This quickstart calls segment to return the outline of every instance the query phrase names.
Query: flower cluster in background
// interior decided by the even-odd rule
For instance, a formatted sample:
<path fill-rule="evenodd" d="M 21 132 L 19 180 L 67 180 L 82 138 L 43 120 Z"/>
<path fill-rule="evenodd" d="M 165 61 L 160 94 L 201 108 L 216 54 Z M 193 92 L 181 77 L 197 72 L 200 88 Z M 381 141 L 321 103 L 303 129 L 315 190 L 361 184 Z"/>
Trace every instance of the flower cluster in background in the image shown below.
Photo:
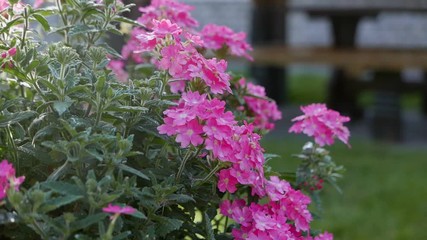
<path fill-rule="evenodd" d="M 290 129 L 289 132 L 301 133 L 301 132 L 311 137 L 314 137 L 315 142 L 320 146 L 328 145 L 332 145 L 334 143 L 334 139 L 337 138 L 346 144 L 348 144 L 348 139 L 350 135 L 349 129 L 342 124 L 351 120 L 350 118 L 345 116 L 341 116 L 338 112 L 327 108 L 325 104 L 312 104 L 307 106 L 302 106 L 301 109 L 304 114 L 293 119 L 292 121 L 295 122 Z"/>

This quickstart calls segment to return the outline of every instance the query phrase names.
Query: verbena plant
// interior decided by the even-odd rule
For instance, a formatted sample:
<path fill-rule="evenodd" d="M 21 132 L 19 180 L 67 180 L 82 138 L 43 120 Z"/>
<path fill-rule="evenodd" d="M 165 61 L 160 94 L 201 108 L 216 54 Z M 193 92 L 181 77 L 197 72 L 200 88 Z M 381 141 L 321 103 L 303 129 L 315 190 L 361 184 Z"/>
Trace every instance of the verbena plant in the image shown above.
<path fill-rule="evenodd" d="M 224 26 L 208 25 L 197 32 L 198 22 L 189 15 L 193 7 L 171 0 L 153 0 L 150 6 L 141 8 L 142 15 L 136 22 L 121 15 L 134 5 L 125 5 L 119 1 L 59 0 L 44 3 L 44 9 L 14 0 L 0 0 L 0 156 L 4 159 L 0 164 L 0 239 L 317 239 L 333 239 L 331 234 L 312 230 L 309 225 L 313 218 L 308 208 L 312 197 L 317 198 L 324 181 L 334 184 L 342 168 L 336 166 L 323 146 L 332 144 L 336 137 L 348 144 L 349 131 L 342 125 L 349 119 L 319 103 L 302 107 L 303 115 L 295 118 L 291 132 L 302 132 L 314 138 L 314 142 L 305 145 L 301 154 L 297 155 L 303 161 L 294 175 L 272 172 L 265 162 L 276 155 L 264 153 L 259 141 L 281 116 L 274 101 L 266 97 L 263 88 L 227 71 L 226 55 L 234 55 L 251 59 L 245 33 L 236 33 Z M 133 26 L 121 55 L 107 45 L 110 34 L 122 35 Z M 46 34 L 51 41 L 43 40 Z"/>

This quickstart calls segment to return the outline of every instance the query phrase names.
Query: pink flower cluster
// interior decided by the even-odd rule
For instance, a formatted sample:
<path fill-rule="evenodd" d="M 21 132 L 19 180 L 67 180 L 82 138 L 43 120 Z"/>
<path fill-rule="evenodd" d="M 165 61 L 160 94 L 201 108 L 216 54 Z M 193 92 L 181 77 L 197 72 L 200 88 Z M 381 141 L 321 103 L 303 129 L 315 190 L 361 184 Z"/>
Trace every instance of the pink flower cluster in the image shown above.
<path fill-rule="evenodd" d="M 249 125 L 238 126 L 231 111 L 225 111 L 225 102 L 217 99 L 208 100 L 206 94 L 201 95 L 197 92 L 188 92 L 183 94 L 178 106 L 169 109 L 165 111 L 164 124 L 158 127 L 159 133 L 171 136 L 176 136 L 176 141 L 181 143 L 181 147 L 188 147 L 190 144 L 195 147 L 202 147 L 210 152 L 211 157 L 220 161 L 232 163 L 232 167 L 219 171 L 219 177 L 218 188 L 223 192 L 228 191 L 233 194 L 237 189 L 236 184 L 240 184 L 252 186 L 254 194 L 265 195 L 264 186 L 263 163 L 264 165 L 263 150 L 259 144 L 260 136 L 253 133 L 253 127 Z"/>
<path fill-rule="evenodd" d="M 181 27 L 167 19 L 159 20 L 152 20 L 152 32 L 141 33 L 138 37 L 140 40 L 140 51 L 145 52 L 154 52 L 155 59 L 153 59 L 155 65 L 160 69 L 168 72 L 172 78 L 171 83 L 171 88 L 172 92 L 184 91 L 185 85 L 185 81 L 200 79 L 209 87 L 211 92 L 215 94 L 227 92 L 231 92 L 229 80 L 230 76 L 225 72 L 227 68 L 227 62 L 223 60 L 211 59 L 207 59 L 200 54 L 195 48 L 201 44 L 199 37 L 183 30 Z"/>
<path fill-rule="evenodd" d="M 244 88 L 251 96 L 243 96 L 249 111 L 251 115 L 255 118 L 253 123 L 255 127 L 264 130 L 270 130 L 274 128 L 274 123 L 271 121 L 276 121 L 281 119 L 282 115 L 275 101 L 270 101 L 266 99 L 266 95 L 264 87 L 250 83 L 246 83 L 246 80 L 243 78 L 239 80 L 239 88 Z"/>
<path fill-rule="evenodd" d="M 190 13 L 194 8 L 194 7 L 178 2 L 174 0 L 152 0 L 150 5 L 146 7 L 140 7 L 139 10 L 143 15 L 136 20 L 143 25 L 149 29 L 153 29 L 153 19 L 158 20 L 169 19 L 176 24 L 181 27 L 189 31 L 193 31 L 190 29 L 197 27 L 199 24 L 195 19 L 191 17 Z M 130 37 L 126 43 L 123 47 L 121 53 L 123 59 L 127 59 L 131 58 L 135 63 L 142 63 L 145 61 L 141 56 L 140 52 L 138 36 L 147 31 L 143 29 L 136 27 L 131 30 Z"/>
<path fill-rule="evenodd" d="M 221 203 L 220 210 L 221 214 L 231 218 L 242 227 L 239 229 L 233 229 L 232 233 L 235 239 L 270 239 L 274 240 L 279 239 L 307 239 L 302 236 L 302 231 L 309 231 L 309 222 L 313 219 L 306 206 L 310 203 L 310 199 L 299 191 L 294 190 L 287 185 L 286 195 L 282 194 L 281 200 L 271 201 L 265 204 L 253 203 L 247 205 L 245 201 L 241 199 L 232 201 L 226 200 Z M 293 221 L 294 225 L 289 223 Z"/>
<path fill-rule="evenodd" d="M 154 19 L 159 20 L 164 19 L 168 19 L 182 27 L 187 28 L 196 28 L 199 24 L 195 19 L 191 17 L 190 13 L 194 8 L 193 6 L 187 5 L 174 0 L 152 0 L 150 5 L 146 7 L 140 7 L 139 10 L 143 15 L 137 19 L 138 22 L 144 25 L 149 28 L 151 28 L 151 21 Z"/>
<path fill-rule="evenodd" d="M 25 176 L 17 177 L 15 175 L 15 170 L 12 164 L 11 164 L 6 160 L 2 160 L 2 162 L 0 162 L 0 200 L 4 199 L 10 187 L 13 187 L 17 192 L 19 189 L 19 187 L 25 179 Z"/>
<path fill-rule="evenodd" d="M 309 230 L 309 224 L 307 220 L 311 220 L 311 216 L 308 211 L 306 205 L 310 202 L 309 198 L 298 191 L 292 190 L 289 192 L 291 200 L 283 200 L 276 202 L 270 202 L 266 204 L 252 203 L 248 206 L 244 200 L 240 199 L 232 201 L 227 200 L 223 201 L 220 207 L 220 212 L 225 216 L 232 218 L 242 228 L 232 230 L 233 237 L 237 240 L 291 240 L 333 240 L 333 235 L 327 232 L 320 234 L 314 238 L 310 236 L 304 236 L 299 229 Z M 293 220 L 295 225 L 290 224 Z M 303 212 L 297 214 L 295 212 Z"/>
<path fill-rule="evenodd" d="M 238 239 L 243 239 L 250 234 L 259 237 L 263 235 L 271 237 L 258 239 L 274 239 L 281 234 L 292 234 L 292 236 L 298 236 L 309 229 L 309 223 L 312 219 L 307 207 L 311 200 L 299 191 L 293 190 L 289 183 L 272 175 L 268 181 L 265 177 L 263 167 L 265 160 L 263 154 L 263 150 L 259 144 L 260 136 L 254 133 L 252 125 L 238 126 L 231 112 L 225 110 L 225 102 L 216 99 L 208 100 L 207 95 L 196 92 L 183 93 L 178 105 L 165 111 L 164 124 L 158 127 L 159 133 L 171 136 L 176 136 L 176 141 L 180 143 L 183 148 L 191 145 L 208 150 L 211 157 L 220 161 L 231 163 L 231 167 L 220 170 L 218 174 L 218 189 L 222 192 L 235 193 L 240 185 L 251 186 L 252 194 L 261 198 L 268 197 L 269 201 L 265 205 L 253 204 L 248 207 L 241 207 L 245 205 L 245 200 L 238 200 L 234 203 L 226 201 L 220 206 L 225 215 L 231 208 L 231 213 L 227 215 L 241 225 L 241 230 L 234 230 L 233 235 Z M 288 222 L 293 221 L 293 225 Z"/>
<path fill-rule="evenodd" d="M 229 51 L 232 55 L 245 57 L 251 61 L 253 59 L 247 52 L 252 50 L 252 48 L 245 40 L 246 34 L 242 32 L 236 33 L 229 28 L 224 26 L 219 26 L 211 24 L 204 27 L 202 31 L 199 33 L 194 29 L 200 24 L 191 16 L 190 12 L 195 8 L 193 6 L 187 5 L 174 0 L 153 0 L 150 5 L 139 9 L 142 14 L 143 15 L 136 20 L 150 30 L 155 27 L 153 24 L 153 20 L 159 20 L 168 19 L 173 23 L 179 26 L 184 31 L 183 35 L 192 38 L 197 42 L 197 45 L 208 49 L 217 50 L 224 46 L 228 47 Z M 142 28 L 133 28 L 130 34 L 130 37 L 127 42 L 123 47 L 121 52 L 123 59 L 131 59 L 136 63 L 142 63 L 146 60 L 141 55 L 141 49 L 139 45 L 138 36 L 146 32 L 146 30 Z M 114 68 L 115 72 L 118 69 Z"/>
<path fill-rule="evenodd" d="M 295 118 L 291 121 L 295 122 L 289 130 L 289 132 L 301 133 L 301 132 L 311 137 L 314 137 L 314 141 L 320 146 L 328 145 L 332 145 L 334 142 L 334 138 L 336 137 L 343 142 L 348 145 L 348 139 L 350 135 L 349 129 L 342 124 L 349 121 L 350 121 L 350 117 L 342 116 L 336 111 L 328 109 L 325 104 L 312 104 L 307 106 L 302 106 L 301 109 L 304 114 Z"/>
<path fill-rule="evenodd" d="M 246 42 L 246 33 L 242 32 L 235 33 L 233 30 L 226 26 L 222 26 L 213 24 L 208 24 L 202 29 L 200 33 L 204 43 L 203 46 L 208 49 L 218 50 L 226 46 L 231 54 L 231 55 L 244 57 L 252 61 L 253 59 L 247 52 L 253 50 L 251 46 Z"/>

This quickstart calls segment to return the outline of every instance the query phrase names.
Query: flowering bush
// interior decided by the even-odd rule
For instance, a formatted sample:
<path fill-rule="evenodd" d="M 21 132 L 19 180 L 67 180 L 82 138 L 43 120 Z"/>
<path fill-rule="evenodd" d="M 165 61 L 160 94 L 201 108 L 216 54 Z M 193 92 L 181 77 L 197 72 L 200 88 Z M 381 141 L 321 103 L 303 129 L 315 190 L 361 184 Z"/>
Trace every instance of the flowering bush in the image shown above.
<path fill-rule="evenodd" d="M 6 1 L 0 0 L 0 93 L 0 157 L 5 158 L 0 164 L 0 238 L 5 239 L 267 239 L 332 239 L 332 234 L 311 229 L 310 224 L 313 218 L 308 206 L 317 196 L 325 181 L 334 184 L 343 167 L 336 166 L 323 146 L 333 144 L 335 137 L 348 145 L 349 131 L 343 124 L 349 119 L 319 103 L 302 107 L 303 115 L 295 118 L 291 131 L 314 137 L 314 143 L 307 143 L 300 154 L 301 164 L 294 176 L 272 172 L 265 162 L 274 155 L 265 153 L 260 144 L 261 136 L 274 128 L 274 122 L 282 117 L 277 105 L 266 96 L 263 88 L 227 71 L 226 55 L 232 55 L 251 59 L 245 33 L 236 33 L 224 26 L 208 25 L 198 32 L 198 23 L 190 14 L 192 7 L 173 0 L 153 0 L 150 6 L 140 8 L 142 15 L 136 22 L 120 15 L 133 7 L 116 0 L 95 1 L 73 0 L 48 2 L 38 1 L 33 6 L 14 0 Z M 117 27 L 119 23 L 134 26 L 120 55 L 104 42 L 108 34 L 124 34 Z M 61 39 L 47 42 L 42 38 L 47 33 Z"/>

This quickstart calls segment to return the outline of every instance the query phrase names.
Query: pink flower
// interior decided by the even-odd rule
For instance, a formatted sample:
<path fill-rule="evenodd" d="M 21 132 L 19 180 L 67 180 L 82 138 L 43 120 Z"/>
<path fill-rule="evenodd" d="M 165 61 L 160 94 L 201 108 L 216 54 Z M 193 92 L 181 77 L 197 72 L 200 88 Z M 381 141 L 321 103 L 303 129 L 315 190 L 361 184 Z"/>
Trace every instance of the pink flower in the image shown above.
<path fill-rule="evenodd" d="M 289 191 L 291 188 L 290 184 L 287 182 L 278 178 L 277 176 L 270 176 L 270 181 L 266 181 L 266 192 L 272 201 L 278 201 L 283 198 L 285 197 L 285 193 Z"/>
<path fill-rule="evenodd" d="M 266 95 L 264 87 L 250 83 L 246 83 L 246 81 L 243 77 L 242 79 L 240 79 L 237 87 L 244 88 L 246 89 L 248 94 L 249 94 L 254 96 L 244 96 L 245 101 L 249 112 L 255 118 L 253 123 L 255 127 L 264 130 L 270 130 L 274 128 L 274 123 L 271 122 L 279 120 L 282 118 L 282 115 L 278 108 L 276 102 L 266 99 Z"/>
<path fill-rule="evenodd" d="M 0 0 L 0 11 L 2 11 L 9 7 L 9 1 L 7 0 Z"/>
<path fill-rule="evenodd" d="M 117 214 L 132 214 L 136 212 L 136 209 L 132 207 L 128 206 L 126 206 L 122 207 L 117 205 L 112 205 L 111 202 L 108 206 L 103 208 L 103 212 Z"/>
<path fill-rule="evenodd" d="M 236 33 L 229 28 L 225 26 L 221 26 L 213 24 L 209 24 L 204 27 L 200 33 L 204 42 L 203 47 L 214 50 L 218 50 L 224 47 L 227 47 L 231 54 L 235 56 L 242 56 L 250 60 L 253 60 L 251 56 L 247 52 L 252 50 L 252 48 L 246 41 L 246 34 L 242 32 Z"/>
<path fill-rule="evenodd" d="M 314 137 L 315 142 L 321 146 L 334 144 L 334 138 L 336 137 L 343 142 L 348 145 L 348 139 L 350 135 L 349 129 L 342 124 L 347 122 L 351 119 L 348 117 L 342 116 L 337 112 L 333 110 L 327 109 L 325 104 L 311 104 L 311 105 L 300 107 L 304 114 L 295 118 L 291 121 L 295 122 L 289 130 L 289 132 L 301 133 L 301 132 L 311 137 Z"/>
<path fill-rule="evenodd" d="M 308 209 L 308 205 L 311 203 L 311 199 L 298 190 L 291 189 L 287 192 L 287 196 L 279 201 L 280 203 L 280 207 L 284 209 L 287 218 L 294 221 L 297 232 L 301 230 L 306 231 L 309 229 L 309 224 L 312 220 L 312 216 Z"/>
<path fill-rule="evenodd" d="M 193 18 L 191 17 L 190 13 L 194 8 L 194 7 L 184 4 L 174 0 L 152 0 L 150 5 L 146 7 L 139 8 L 139 11 L 143 13 L 141 17 L 137 21 L 145 25 L 150 28 L 150 23 L 153 18 L 158 20 L 163 19 L 169 19 L 176 23 L 180 26 L 186 28 L 193 28 L 198 26 L 198 22 Z"/>
<path fill-rule="evenodd" d="M 118 80 L 118 81 L 123 82 L 127 82 L 129 77 L 128 73 L 124 70 L 125 63 L 123 62 L 125 61 L 117 60 L 111 60 L 108 65 L 107 67 L 113 71 L 115 73 Z"/>
<path fill-rule="evenodd" d="M 8 51 L 1 53 L 0 57 L 2 58 L 6 58 L 14 56 L 16 54 L 17 50 L 14 46 L 12 49 L 11 47 Z"/>
<path fill-rule="evenodd" d="M 12 164 L 10 164 L 7 160 L 3 160 L 0 164 L 0 200 L 1 200 L 6 197 L 7 192 L 10 187 L 12 187 L 17 191 L 19 190 L 19 186 L 22 184 L 25 179 L 25 176 L 17 177 L 15 175 L 15 170 Z"/>
<path fill-rule="evenodd" d="M 155 33 L 156 37 L 159 38 L 163 38 L 168 35 L 178 36 L 182 33 L 182 29 L 177 24 L 173 23 L 168 19 L 163 19 L 159 20 L 153 19 L 152 22 L 153 27 L 152 28 L 153 33 Z"/>
<path fill-rule="evenodd" d="M 34 3 L 33 7 L 34 5 L 34 8 L 39 8 L 44 2 L 44 0 L 35 0 Z"/>
<path fill-rule="evenodd" d="M 200 125 L 196 119 L 194 119 L 178 130 L 178 133 L 176 139 L 177 142 L 181 143 L 181 147 L 183 148 L 187 147 L 190 143 L 194 146 L 197 146 L 203 143 L 203 139 L 201 135 L 203 132 L 202 126 Z"/>
<path fill-rule="evenodd" d="M 235 178 L 230 174 L 230 170 L 228 169 L 224 169 L 219 172 L 218 188 L 221 192 L 225 192 L 227 191 L 231 193 L 233 193 L 237 190 L 236 186 L 237 182 L 236 178 Z"/>

